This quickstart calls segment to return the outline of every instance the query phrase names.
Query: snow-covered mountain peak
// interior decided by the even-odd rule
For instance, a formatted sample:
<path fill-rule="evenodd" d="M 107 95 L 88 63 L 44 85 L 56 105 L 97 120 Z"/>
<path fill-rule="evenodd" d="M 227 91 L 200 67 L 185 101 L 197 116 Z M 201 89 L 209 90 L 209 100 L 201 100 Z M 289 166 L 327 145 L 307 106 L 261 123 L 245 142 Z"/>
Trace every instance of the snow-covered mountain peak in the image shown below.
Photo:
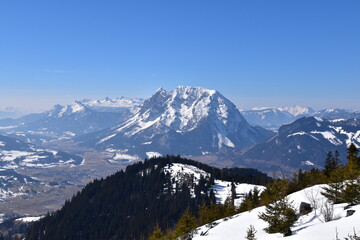
<path fill-rule="evenodd" d="M 99 147 L 107 148 L 115 146 L 120 149 L 128 149 L 134 152 L 138 148 L 145 152 L 157 152 L 161 154 L 175 153 L 192 154 L 206 154 L 217 152 L 221 149 L 224 150 L 229 149 L 240 148 L 251 145 L 264 140 L 271 135 L 269 131 L 259 128 L 254 128 L 250 126 L 233 103 L 227 99 L 217 91 L 198 87 L 192 87 L 180 86 L 171 91 L 167 91 L 161 88 L 154 93 L 150 98 L 146 100 L 138 112 L 124 123 L 120 124 L 113 128 L 98 135 L 95 145 Z"/>
<path fill-rule="evenodd" d="M 97 110 L 102 108 L 104 109 L 117 108 L 132 108 L 135 106 L 140 105 L 143 103 L 143 99 L 133 99 L 125 97 L 116 98 L 112 98 L 106 97 L 103 99 L 95 100 L 85 99 L 79 102 L 84 105 L 92 109 L 97 109 Z"/>
<path fill-rule="evenodd" d="M 308 107 L 304 107 L 296 105 L 294 106 L 283 108 L 291 114 L 296 117 L 297 116 L 301 115 L 314 113 L 314 110 L 312 108 Z"/>
<path fill-rule="evenodd" d="M 216 91 L 198 87 L 192 87 L 180 86 L 169 92 L 161 88 L 150 98 L 144 102 L 143 106 L 137 114 L 131 119 L 121 129 L 129 127 L 135 123 L 141 127 L 132 133 L 136 133 L 152 125 L 162 125 L 179 132 L 187 132 L 192 130 L 197 127 L 200 122 L 209 116 L 214 120 L 218 120 L 225 124 L 228 122 L 229 115 L 233 115 L 233 120 L 243 124 L 247 124 L 246 120 L 240 114 L 234 104 L 233 104 L 219 93 Z"/>
<path fill-rule="evenodd" d="M 71 105 L 71 112 L 74 113 L 82 111 L 86 108 L 85 107 L 80 101 L 75 101 L 75 104 L 73 105 Z"/>
<path fill-rule="evenodd" d="M 53 107 L 48 113 L 48 117 L 56 117 L 60 118 L 72 114 L 81 112 L 87 110 L 98 112 L 123 112 L 129 110 L 133 112 L 137 111 L 142 104 L 144 99 L 133 99 L 124 97 L 116 98 L 111 99 L 107 97 L 106 98 L 98 100 L 82 99 L 84 100 L 76 101 L 72 104 L 64 106 L 58 104 Z"/>
<path fill-rule="evenodd" d="M 186 96 L 191 95 L 195 95 L 199 96 L 205 94 L 210 95 L 210 96 L 218 92 L 216 90 L 212 90 L 200 87 L 182 86 L 178 86 L 177 88 L 172 91 L 173 92 L 177 94 L 177 95 L 181 94 L 182 96 L 186 98 Z"/>

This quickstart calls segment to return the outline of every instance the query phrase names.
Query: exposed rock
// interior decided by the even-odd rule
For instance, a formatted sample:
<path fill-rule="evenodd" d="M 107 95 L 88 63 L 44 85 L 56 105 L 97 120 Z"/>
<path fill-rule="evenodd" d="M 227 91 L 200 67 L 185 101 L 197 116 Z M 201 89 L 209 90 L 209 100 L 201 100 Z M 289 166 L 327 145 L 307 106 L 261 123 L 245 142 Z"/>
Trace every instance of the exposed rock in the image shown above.
<path fill-rule="evenodd" d="M 301 215 L 305 215 L 311 212 L 312 210 L 312 208 L 310 204 L 309 203 L 301 202 L 299 212 L 300 217 Z"/>
<path fill-rule="evenodd" d="M 353 215 L 355 212 L 355 210 L 347 210 L 346 215 L 346 217 Z"/>

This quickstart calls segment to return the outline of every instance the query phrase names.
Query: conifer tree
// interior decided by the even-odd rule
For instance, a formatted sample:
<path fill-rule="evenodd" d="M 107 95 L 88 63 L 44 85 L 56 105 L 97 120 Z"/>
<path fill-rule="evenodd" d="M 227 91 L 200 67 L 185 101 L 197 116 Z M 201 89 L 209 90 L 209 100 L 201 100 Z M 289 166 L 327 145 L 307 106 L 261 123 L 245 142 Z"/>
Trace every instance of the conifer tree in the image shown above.
<path fill-rule="evenodd" d="M 252 201 L 252 192 L 250 191 L 247 195 L 246 193 L 240 205 L 238 210 L 239 212 L 243 212 L 251 210 L 253 208 Z"/>
<path fill-rule="evenodd" d="M 179 220 L 174 231 L 175 238 L 176 237 L 180 237 L 187 236 L 191 231 L 191 230 L 195 228 L 195 218 L 191 213 L 189 209 L 187 209 L 182 215 Z"/>
<path fill-rule="evenodd" d="M 348 163 L 348 164 L 352 164 L 352 166 L 357 167 L 355 168 L 360 169 L 360 158 L 356 155 L 358 155 L 359 151 L 353 142 L 347 149 L 348 157 L 347 155 Z"/>
<path fill-rule="evenodd" d="M 260 192 L 258 188 L 256 187 L 252 190 L 250 190 L 248 194 L 245 194 L 244 198 L 240 205 L 239 210 L 239 212 L 242 212 L 250 210 L 259 206 L 260 206 Z"/>
<path fill-rule="evenodd" d="M 291 227 L 297 221 L 297 217 L 294 208 L 286 197 L 274 202 L 267 205 L 264 213 L 260 213 L 258 217 L 268 223 L 268 227 L 264 230 L 269 233 L 281 233 L 285 236 L 289 236 L 292 234 Z"/>
<path fill-rule="evenodd" d="M 286 180 L 277 180 L 267 185 L 266 189 L 262 192 L 261 197 L 261 203 L 265 205 L 278 200 L 282 199 L 286 196 L 287 190 L 288 181 Z"/>
<path fill-rule="evenodd" d="M 245 239 L 250 240 L 256 240 L 256 239 L 255 235 L 257 231 L 255 229 L 253 225 L 250 225 L 248 229 L 247 230 L 247 236 L 246 234 Z"/>
<path fill-rule="evenodd" d="M 343 168 L 338 168 L 331 173 L 329 178 L 330 182 L 327 187 L 322 188 L 324 191 L 320 193 L 328 199 L 328 200 L 334 204 L 336 204 L 344 202 L 342 192 L 344 188 L 344 182 L 345 169 Z"/>
<path fill-rule="evenodd" d="M 149 237 L 149 239 L 147 240 L 162 240 L 164 237 L 164 235 L 158 224 L 157 223 L 154 229 L 154 230 Z"/>
<path fill-rule="evenodd" d="M 341 164 L 340 160 L 339 156 L 340 158 L 340 155 L 337 149 L 334 154 L 333 167 L 334 170 L 338 168 L 340 165 Z"/>
<path fill-rule="evenodd" d="M 353 205 L 360 204 L 360 180 L 358 179 L 354 180 L 350 180 L 346 183 L 345 187 L 342 192 L 342 196 L 345 202 L 350 203 L 348 204 Z"/>
<path fill-rule="evenodd" d="M 330 177 L 331 172 L 335 169 L 332 168 L 334 167 L 334 163 L 333 156 L 331 151 L 329 151 L 326 158 L 325 163 L 324 170 L 324 174 L 328 177 Z"/>
<path fill-rule="evenodd" d="M 233 206 L 235 206 L 235 200 L 237 195 L 236 192 L 236 187 L 233 181 L 231 184 L 231 201 Z"/>

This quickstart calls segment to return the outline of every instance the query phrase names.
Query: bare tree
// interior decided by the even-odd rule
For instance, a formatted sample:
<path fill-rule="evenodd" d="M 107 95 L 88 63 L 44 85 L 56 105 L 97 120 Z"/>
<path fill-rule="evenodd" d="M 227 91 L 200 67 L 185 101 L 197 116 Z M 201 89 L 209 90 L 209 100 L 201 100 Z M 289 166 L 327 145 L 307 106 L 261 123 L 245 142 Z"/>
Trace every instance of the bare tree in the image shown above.
<path fill-rule="evenodd" d="M 307 199 L 310 203 L 310 204 L 314 211 L 314 215 L 317 216 L 317 210 L 319 207 L 319 198 L 318 198 L 320 191 L 319 193 L 319 189 L 315 190 L 312 186 L 312 188 L 305 190 L 305 195 Z"/>
<path fill-rule="evenodd" d="M 323 218 L 323 221 L 326 222 L 332 221 L 334 217 L 333 218 L 334 211 L 334 207 L 332 203 L 328 201 L 324 202 L 322 200 L 321 209 L 320 207 L 320 212 Z"/>

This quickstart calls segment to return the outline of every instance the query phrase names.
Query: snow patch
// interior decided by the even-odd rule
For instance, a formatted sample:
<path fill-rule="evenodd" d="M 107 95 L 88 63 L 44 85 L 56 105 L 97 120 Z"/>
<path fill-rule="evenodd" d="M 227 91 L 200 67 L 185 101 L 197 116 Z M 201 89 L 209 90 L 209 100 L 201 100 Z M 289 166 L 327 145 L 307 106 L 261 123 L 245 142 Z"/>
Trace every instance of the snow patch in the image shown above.
<path fill-rule="evenodd" d="M 30 222 L 34 222 L 40 220 L 42 217 L 43 219 L 43 216 L 39 216 L 37 217 L 25 217 L 16 219 L 15 221 L 28 223 Z"/>
<path fill-rule="evenodd" d="M 319 131 L 311 131 L 312 134 L 320 134 L 331 143 L 338 146 L 338 145 L 342 145 L 343 143 L 342 141 L 337 138 L 334 134 L 328 131 L 321 132 Z"/>
<path fill-rule="evenodd" d="M 148 158 L 160 157 L 163 155 L 157 152 L 146 152 L 146 154 Z"/>
<path fill-rule="evenodd" d="M 97 143 L 100 144 L 116 136 L 116 134 L 112 134 L 112 135 L 106 137 L 102 139 Z"/>

